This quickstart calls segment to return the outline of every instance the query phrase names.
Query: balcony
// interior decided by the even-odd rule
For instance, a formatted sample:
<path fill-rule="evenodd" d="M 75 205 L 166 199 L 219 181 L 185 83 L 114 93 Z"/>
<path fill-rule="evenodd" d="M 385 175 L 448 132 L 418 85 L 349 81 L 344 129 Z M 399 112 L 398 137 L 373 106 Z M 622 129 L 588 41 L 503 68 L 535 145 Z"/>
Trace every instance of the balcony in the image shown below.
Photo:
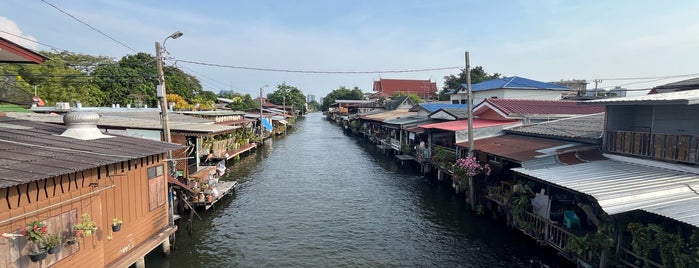
<path fill-rule="evenodd" d="M 699 137 L 691 135 L 682 135 L 655 133 L 632 131 L 606 131 L 606 136 L 603 147 L 605 151 L 633 156 L 646 157 L 658 160 L 680 162 L 694 164 L 699 163 Z"/>

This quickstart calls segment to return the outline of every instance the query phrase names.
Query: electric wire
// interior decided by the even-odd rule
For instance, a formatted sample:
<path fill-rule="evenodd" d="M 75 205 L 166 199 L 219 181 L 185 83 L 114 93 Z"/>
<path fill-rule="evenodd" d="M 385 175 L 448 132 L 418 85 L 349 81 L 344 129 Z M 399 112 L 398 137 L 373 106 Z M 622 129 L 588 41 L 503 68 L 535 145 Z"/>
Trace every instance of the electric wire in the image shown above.
<path fill-rule="evenodd" d="M 420 69 L 396 70 L 385 70 L 363 71 L 330 71 L 308 70 L 279 69 L 271 68 L 253 67 L 239 66 L 219 64 L 213 63 L 209 63 L 187 60 L 178 59 L 176 62 L 190 63 L 191 64 L 215 67 L 234 69 L 275 72 L 294 73 L 317 74 L 369 74 L 392 73 L 401 73 L 422 72 L 444 70 L 455 69 L 459 69 L 459 66 L 430 68 Z"/>
<path fill-rule="evenodd" d="M 135 53 L 138 53 L 138 51 L 125 44 L 100 30 L 85 22 L 73 15 L 59 8 L 53 4 L 50 3 L 45 0 L 40 0 L 44 3 L 52 7 L 62 13 L 70 17 L 86 26 L 95 31 L 108 38 Z"/>

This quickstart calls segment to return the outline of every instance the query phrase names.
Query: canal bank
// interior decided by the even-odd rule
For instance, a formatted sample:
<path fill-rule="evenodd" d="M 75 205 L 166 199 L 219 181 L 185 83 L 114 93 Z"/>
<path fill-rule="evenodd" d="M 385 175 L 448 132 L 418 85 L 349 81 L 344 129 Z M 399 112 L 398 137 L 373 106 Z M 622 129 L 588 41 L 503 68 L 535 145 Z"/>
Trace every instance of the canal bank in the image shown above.
<path fill-rule="evenodd" d="M 394 157 L 383 154 L 372 144 L 344 135 L 341 129 L 326 121 L 317 113 L 297 122 L 294 130 L 285 135 L 269 140 L 254 153 L 233 165 L 221 180 L 238 180 L 238 187 L 234 195 L 221 201 L 216 209 L 201 213 L 202 220 L 195 219 L 190 234 L 181 226 L 171 256 L 165 258 L 156 253 L 147 257 L 147 267 L 257 267 L 261 266 L 284 267 L 413 267 L 417 266 L 458 267 L 527 267 L 531 261 L 541 261 L 553 267 L 565 267 L 566 263 L 506 228 L 485 217 L 473 215 L 460 196 L 455 195 L 450 185 L 426 178 L 413 168 L 402 167 Z"/>

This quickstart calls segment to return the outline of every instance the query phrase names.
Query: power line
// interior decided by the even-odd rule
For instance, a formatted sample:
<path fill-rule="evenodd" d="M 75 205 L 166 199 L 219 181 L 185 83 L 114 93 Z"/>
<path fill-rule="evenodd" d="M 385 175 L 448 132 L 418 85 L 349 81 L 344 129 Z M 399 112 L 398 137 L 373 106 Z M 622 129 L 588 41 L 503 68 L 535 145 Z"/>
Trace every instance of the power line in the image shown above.
<path fill-rule="evenodd" d="M 641 77 L 621 78 L 600 78 L 597 80 L 643 80 L 658 79 L 662 80 L 665 79 L 676 78 L 694 76 L 699 76 L 699 73 L 695 73 L 691 74 L 671 75 L 663 76 L 659 76 Z"/>
<path fill-rule="evenodd" d="M 0 32 L 2 32 L 6 34 L 14 36 L 18 38 L 38 44 L 43 45 L 52 49 L 56 50 L 67 51 L 67 50 L 62 49 L 46 44 L 28 38 L 15 34 L 2 30 L 0 30 Z"/>
<path fill-rule="evenodd" d="M 136 50 L 116 39 L 98 29 L 87 23 L 83 21 L 71 14 L 44 0 L 41 0 L 41 1 L 59 11 L 81 23 L 93 30 L 99 33 L 117 43 L 121 45 L 135 53 L 139 53 Z"/>
<path fill-rule="evenodd" d="M 186 60 L 176 60 L 176 62 L 181 62 L 199 65 L 217 67 L 235 69 L 262 71 L 277 72 L 296 73 L 319 74 L 369 74 L 392 73 L 400 73 L 421 72 L 441 70 L 456 69 L 460 68 L 460 66 L 452 67 L 444 67 L 434 68 L 420 69 L 398 70 L 369 71 L 328 71 L 306 70 L 277 69 L 271 68 L 252 67 L 238 66 L 208 63 Z"/>

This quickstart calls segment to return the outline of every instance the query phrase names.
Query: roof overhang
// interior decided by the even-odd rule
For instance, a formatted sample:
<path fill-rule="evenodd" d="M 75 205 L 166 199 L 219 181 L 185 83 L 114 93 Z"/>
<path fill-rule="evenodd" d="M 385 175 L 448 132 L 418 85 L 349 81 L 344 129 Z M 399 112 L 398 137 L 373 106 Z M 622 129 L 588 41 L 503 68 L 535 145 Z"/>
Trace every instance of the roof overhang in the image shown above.
<path fill-rule="evenodd" d="M 46 57 L 29 49 L 28 49 L 17 44 L 4 38 L 0 37 L 0 63 L 23 63 L 40 64 L 47 59 Z"/>

